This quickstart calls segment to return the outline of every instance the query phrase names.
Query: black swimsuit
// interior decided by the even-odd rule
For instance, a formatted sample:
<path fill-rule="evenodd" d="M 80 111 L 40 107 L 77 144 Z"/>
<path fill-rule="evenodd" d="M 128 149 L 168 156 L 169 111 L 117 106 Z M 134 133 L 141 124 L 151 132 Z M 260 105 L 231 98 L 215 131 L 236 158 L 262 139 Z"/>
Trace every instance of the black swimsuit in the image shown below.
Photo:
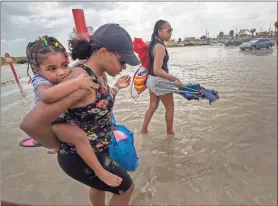
<path fill-rule="evenodd" d="M 108 149 L 112 135 L 112 122 L 111 120 L 112 110 L 114 103 L 115 96 L 108 86 L 108 91 L 101 87 L 98 90 L 96 100 L 92 103 L 79 108 L 69 109 L 66 111 L 62 119 L 55 123 L 67 123 L 76 125 L 86 132 L 92 147 L 93 148 L 100 163 L 105 169 L 123 179 L 121 185 L 117 187 L 111 187 L 107 185 L 98 178 L 93 171 L 82 159 L 77 153 L 75 146 L 62 142 L 58 155 L 58 161 L 60 166 L 64 171 L 66 173 L 73 178 L 93 188 L 104 191 L 109 191 L 119 195 L 119 190 L 124 192 L 129 189 L 132 183 L 132 180 L 128 174 L 113 160 L 112 160 L 108 154 Z M 75 66 L 78 67 L 82 67 L 88 74 L 90 76 L 97 78 L 90 68 L 83 64 Z M 96 79 L 94 83 L 99 83 Z"/>
<path fill-rule="evenodd" d="M 154 42 L 151 43 L 149 52 L 150 63 L 149 74 L 153 76 L 157 76 L 154 73 L 154 56 L 153 52 L 154 48 L 156 45 L 157 44 L 162 44 L 165 48 L 166 55 L 165 56 L 163 59 L 162 70 L 163 70 L 168 73 L 169 73 L 168 64 L 169 59 L 169 55 L 167 50 L 162 40 L 156 38 L 154 41 Z"/>
<path fill-rule="evenodd" d="M 101 152 L 106 150 L 109 146 L 112 134 L 112 124 L 111 120 L 112 110 L 114 104 L 114 100 L 115 96 L 111 92 L 110 88 L 108 86 L 108 91 L 101 87 L 98 90 L 96 100 L 92 103 L 82 107 L 78 108 L 69 109 L 65 112 L 63 117 L 63 121 L 67 123 L 76 125 L 86 132 L 92 147 L 96 152 Z M 61 144 L 60 154 L 76 153 L 75 147 L 66 143 Z M 90 68 L 85 65 L 81 64 L 76 66 L 84 68 L 87 73 L 91 76 L 96 78 L 95 83 L 99 84 L 97 78 L 94 74 Z"/>

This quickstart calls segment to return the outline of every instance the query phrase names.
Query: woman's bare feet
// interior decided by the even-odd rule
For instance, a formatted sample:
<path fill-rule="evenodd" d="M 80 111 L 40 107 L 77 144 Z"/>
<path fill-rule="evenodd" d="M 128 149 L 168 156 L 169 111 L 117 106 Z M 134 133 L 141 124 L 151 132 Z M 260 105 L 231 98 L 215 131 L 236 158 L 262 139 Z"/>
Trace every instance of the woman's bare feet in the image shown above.
<path fill-rule="evenodd" d="M 175 132 L 171 131 L 167 131 L 167 135 L 175 135 Z"/>
<path fill-rule="evenodd" d="M 148 129 L 143 129 L 143 127 L 140 131 L 141 134 L 147 134 L 148 133 Z"/>

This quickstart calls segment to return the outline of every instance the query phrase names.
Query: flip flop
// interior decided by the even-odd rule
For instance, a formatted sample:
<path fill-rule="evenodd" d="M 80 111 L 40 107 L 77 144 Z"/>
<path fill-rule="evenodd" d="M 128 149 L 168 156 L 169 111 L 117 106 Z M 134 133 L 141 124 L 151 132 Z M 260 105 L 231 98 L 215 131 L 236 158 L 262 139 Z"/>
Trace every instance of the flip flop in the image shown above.
<path fill-rule="evenodd" d="M 25 147 L 41 147 L 41 144 L 35 141 L 35 140 L 31 138 L 28 138 L 21 140 L 19 143 L 20 146 Z"/>

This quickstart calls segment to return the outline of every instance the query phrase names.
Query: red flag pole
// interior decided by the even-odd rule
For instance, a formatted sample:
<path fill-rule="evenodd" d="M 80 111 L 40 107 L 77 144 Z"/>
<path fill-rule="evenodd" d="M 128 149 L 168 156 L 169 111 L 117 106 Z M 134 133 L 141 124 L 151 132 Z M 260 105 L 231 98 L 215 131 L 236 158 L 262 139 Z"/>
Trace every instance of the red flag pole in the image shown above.
<path fill-rule="evenodd" d="M 73 16 L 75 24 L 75 26 L 77 34 L 84 34 L 89 41 L 91 37 L 90 36 L 88 32 L 88 30 L 85 19 L 84 15 L 84 11 L 81 9 L 72 9 Z"/>
<path fill-rule="evenodd" d="M 12 59 L 9 53 L 5 53 L 5 56 L 6 62 L 10 63 L 9 64 L 15 79 L 18 84 L 20 84 L 19 79 L 13 64 Z"/>
<path fill-rule="evenodd" d="M 9 64 L 13 73 L 15 79 L 18 84 L 20 84 L 18 76 L 15 70 L 14 66 L 12 62 L 9 62 Z"/>

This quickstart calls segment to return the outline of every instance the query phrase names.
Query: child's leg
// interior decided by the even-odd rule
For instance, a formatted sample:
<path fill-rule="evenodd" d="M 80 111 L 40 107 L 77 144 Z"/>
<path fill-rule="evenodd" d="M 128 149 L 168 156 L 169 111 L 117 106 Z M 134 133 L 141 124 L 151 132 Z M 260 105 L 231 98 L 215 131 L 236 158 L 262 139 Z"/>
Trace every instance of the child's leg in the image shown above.
<path fill-rule="evenodd" d="M 121 178 L 109 172 L 103 168 L 98 159 L 90 143 L 86 133 L 83 130 L 76 126 L 65 123 L 60 123 L 62 124 L 56 124 L 53 126 L 53 130 L 56 135 L 58 139 L 64 142 L 73 144 L 76 148 L 78 154 L 83 160 L 94 172 L 103 182 L 110 186 L 119 186 L 122 180 Z"/>
<path fill-rule="evenodd" d="M 57 137 L 60 141 L 65 142 L 69 144 L 73 144 L 76 145 L 73 143 L 79 140 L 80 141 L 88 141 L 88 139 L 87 135 L 83 130 L 78 127 L 77 126 L 66 123 L 58 123 L 60 124 L 55 124 L 51 127 L 53 127 L 53 130 Z"/>

